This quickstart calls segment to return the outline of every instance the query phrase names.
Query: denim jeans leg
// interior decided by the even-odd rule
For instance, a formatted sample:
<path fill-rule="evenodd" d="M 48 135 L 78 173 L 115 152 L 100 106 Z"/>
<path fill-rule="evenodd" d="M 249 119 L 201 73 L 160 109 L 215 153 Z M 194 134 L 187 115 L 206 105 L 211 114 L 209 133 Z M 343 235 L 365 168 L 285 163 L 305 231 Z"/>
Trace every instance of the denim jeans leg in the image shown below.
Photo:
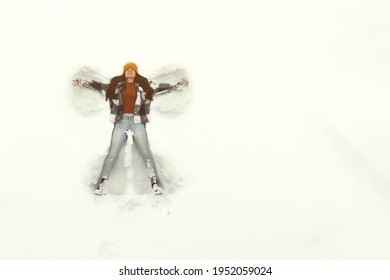
<path fill-rule="evenodd" d="M 104 177 L 108 178 L 109 177 L 114 164 L 122 147 L 123 147 L 126 140 L 126 136 L 125 132 L 128 128 L 128 125 L 126 124 L 126 120 L 121 120 L 116 123 L 112 133 L 111 142 L 110 146 L 109 151 L 104 162 L 100 178 Z"/>
<path fill-rule="evenodd" d="M 149 143 L 146 130 L 145 125 L 141 123 L 134 123 L 133 126 L 133 136 L 135 144 L 139 151 L 143 159 L 147 169 L 148 174 L 150 178 L 154 176 L 158 177 L 156 168 L 154 160 L 151 154 L 150 148 L 149 147 Z"/>

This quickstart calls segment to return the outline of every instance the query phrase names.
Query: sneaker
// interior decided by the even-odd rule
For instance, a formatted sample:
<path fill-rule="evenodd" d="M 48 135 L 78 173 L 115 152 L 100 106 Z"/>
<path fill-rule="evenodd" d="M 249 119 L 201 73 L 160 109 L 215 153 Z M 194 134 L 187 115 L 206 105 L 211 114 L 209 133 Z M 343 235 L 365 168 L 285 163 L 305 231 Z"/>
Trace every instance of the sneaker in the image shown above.
<path fill-rule="evenodd" d="M 163 193 L 163 189 L 158 185 L 158 181 L 156 177 L 154 175 L 151 179 L 151 183 L 152 193 L 156 195 L 161 194 Z"/>
<path fill-rule="evenodd" d="M 102 178 L 100 183 L 99 184 L 96 188 L 94 192 L 97 195 L 105 195 L 107 193 L 107 189 L 105 185 L 106 180 L 107 180 L 106 178 Z"/>

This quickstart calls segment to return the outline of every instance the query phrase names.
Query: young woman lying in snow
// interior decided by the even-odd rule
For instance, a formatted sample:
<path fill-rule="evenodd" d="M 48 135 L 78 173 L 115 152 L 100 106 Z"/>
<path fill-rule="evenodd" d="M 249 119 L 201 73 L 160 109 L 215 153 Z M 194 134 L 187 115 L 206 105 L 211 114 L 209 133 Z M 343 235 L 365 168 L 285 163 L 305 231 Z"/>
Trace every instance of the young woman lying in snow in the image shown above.
<path fill-rule="evenodd" d="M 174 85 L 166 83 L 161 83 L 157 85 L 149 82 L 148 79 L 138 73 L 138 66 L 134 63 L 127 63 L 123 68 L 122 74 L 111 79 L 109 84 L 104 83 L 93 80 L 89 81 L 77 78 L 73 80 L 73 85 L 84 87 L 95 90 L 106 96 L 106 101 L 108 100 L 110 105 L 111 117 L 114 124 L 109 151 L 106 157 L 94 192 L 98 195 L 103 195 L 107 193 L 105 185 L 110 176 L 114 164 L 129 135 L 133 137 L 134 142 L 144 161 L 151 183 L 152 193 L 157 194 L 163 193 L 155 163 L 149 147 L 149 143 L 145 124 L 149 121 L 148 117 L 150 110 L 150 105 L 154 95 L 167 93 L 176 90 L 180 89 L 188 84 L 185 78 Z"/>

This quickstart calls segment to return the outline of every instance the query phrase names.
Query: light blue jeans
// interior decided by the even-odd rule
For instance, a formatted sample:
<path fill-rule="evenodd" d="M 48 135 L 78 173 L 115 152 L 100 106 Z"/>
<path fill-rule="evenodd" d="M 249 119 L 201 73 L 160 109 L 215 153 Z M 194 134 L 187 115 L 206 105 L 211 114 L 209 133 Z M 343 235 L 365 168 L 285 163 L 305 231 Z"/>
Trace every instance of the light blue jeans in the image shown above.
<path fill-rule="evenodd" d="M 148 139 L 145 125 L 142 123 L 134 123 L 134 114 L 123 114 L 122 119 L 116 122 L 112 133 L 111 142 L 110 146 L 109 151 L 104 162 L 100 178 L 109 178 L 112 169 L 120 151 L 125 144 L 128 136 L 126 135 L 133 136 L 134 142 L 143 159 L 147 169 L 148 174 L 150 178 L 157 175 L 155 164 L 152 156 L 150 151 Z"/>

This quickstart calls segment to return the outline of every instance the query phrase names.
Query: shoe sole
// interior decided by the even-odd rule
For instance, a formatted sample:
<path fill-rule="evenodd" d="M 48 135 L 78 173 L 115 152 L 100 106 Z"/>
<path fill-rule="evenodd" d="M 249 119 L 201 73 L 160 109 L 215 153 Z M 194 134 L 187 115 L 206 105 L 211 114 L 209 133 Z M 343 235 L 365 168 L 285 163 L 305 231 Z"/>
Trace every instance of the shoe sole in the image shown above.
<path fill-rule="evenodd" d="M 103 190 L 98 189 L 94 191 L 94 194 L 96 195 L 103 196 L 101 195 L 106 195 L 107 193 L 107 191 L 103 191 Z"/>
<path fill-rule="evenodd" d="M 163 189 L 160 188 L 154 191 L 152 189 L 152 193 L 155 195 L 158 195 L 163 194 L 164 190 L 163 192 Z"/>

